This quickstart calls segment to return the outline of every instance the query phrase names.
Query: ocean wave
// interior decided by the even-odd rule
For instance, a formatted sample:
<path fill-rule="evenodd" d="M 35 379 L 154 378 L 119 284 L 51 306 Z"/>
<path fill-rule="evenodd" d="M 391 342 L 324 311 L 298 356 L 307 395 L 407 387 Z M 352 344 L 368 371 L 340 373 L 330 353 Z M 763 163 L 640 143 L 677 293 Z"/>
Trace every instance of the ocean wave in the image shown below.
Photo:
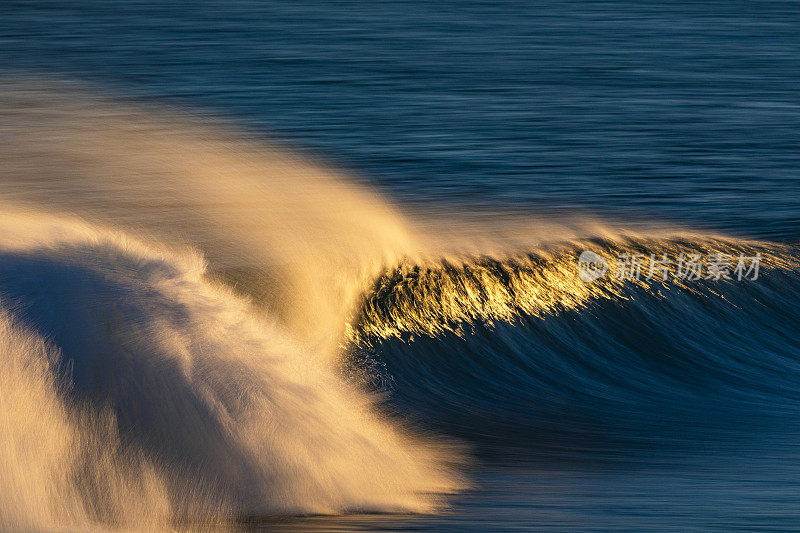
<path fill-rule="evenodd" d="M 621 449 L 670 442 L 686 445 L 715 433 L 744 431 L 765 423 L 779 424 L 800 407 L 798 312 L 792 300 L 800 286 L 797 246 L 691 235 L 653 238 L 641 235 L 614 239 L 592 239 L 551 245 L 547 249 L 504 258 L 482 257 L 431 264 L 403 264 L 382 274 L 368 293 L 348 330 L 353 360 L 374 370 L 373 382 L 392 390 L 391 404 L 418 417 L 423 422 L 481 444 L 535 448 L 606 447 L 612 442 Z M 582 250 L 592 250 L 610 263 L 622 253 L 675 257 L 682 253 L 761 256 L 759 279 L 647 279 L 645 271 L 640 278 L 621 279 L 611 274 L 589 283 L 580 280 L 577 261 Z"/>
<path fill-rule="evenodd" d="M 792 299 L 799 286 L 795 248 L 653 227 L 631 230 L 583 219 L 471 218 L 462 213 L 437 214 L 399 208 L 338 172 L 225 127 L 171 111 L 124 104 L 68 83 L 6 82 L 0 112 L 0 337 L 0 529 L 89 527 L 164 528 L 197 521 L 225 526 L 241 516 L 369 511 L 429 511 L 444 504 L 443 495 L 463 488 L 464 449 L 450 438 L 481 445 L 545 447 L 567 453 L 575 447 L 649 445 L 670 441 L 670 433 L 733 429 L 798 410 L 798 312 Z M 763 254 L 762 277 L 756 281 L 579 281 L 576 260 L 585 249 L 611 260 L 620 251 L 656 254 L 686 251 Z"/>

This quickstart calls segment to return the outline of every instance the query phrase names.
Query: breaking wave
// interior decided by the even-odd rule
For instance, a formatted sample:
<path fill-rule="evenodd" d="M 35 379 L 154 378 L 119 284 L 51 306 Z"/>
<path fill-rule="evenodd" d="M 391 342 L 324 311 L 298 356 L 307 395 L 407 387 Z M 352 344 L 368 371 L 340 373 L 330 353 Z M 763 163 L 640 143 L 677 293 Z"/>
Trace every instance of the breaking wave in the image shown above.
<path fill-rule="evenodd" d="M 460 486 L 449 465 L 452 453 L 444 446 L 414 436 L 376 414 L 369 396 L 337 375 L 334 368 L 272 321 L 253 312 L 251 304 L 225 287 L 205 280 L 206 265 L 200 256 L 154 250 L 124 235 L 96 230 L 74 221 L 41 218 L 13 217 L 14 224 L 43 226 L 50 235 L 23 247 L 0 246 L 1 328 L 3 394 L 0 398 L 2 523 L 5 528 L 31 528 L 86 523 L 163 525 L 186 520 L 212 521 L 252 515 L 326 513 L 360 510 L 427 511 L 437 504 L 437 495 Z M 3 213 L 2 232 L 9 232 L 8 213 Z"/>
<path fill-rule="evenodd" d="M 160 528 L 191 521 L 223 524 L 245 516 L 372 511 L 430 511 L 441 504 L 441 495 L 464 486 L 454 465 L 462 460 L 454 445 L 412 432 L 377 409 L 372 395 L 340 373 L 338 342 L 344 327 L 344 314 L 362 279 L 381 265 L 403 233 L 390 209 L 370 194 L 340 180 L 322 168 L 225 133 L 205 131 L 193 120 L 134 110 L 76 92 L 75 87 L 14 84 L 4 88 L 5 106 L 0 113 L 0 341 L 3 361 L 0 378 L 0 530 L 102 526 Z"/>
<path fill-rule="evenodd" d="M 227 127 L 203 125 L 199 119 L 92 96 L 72 84 L 6 82 L 0 119 L 0 529 L 87 527 L 164 528 L 191 522 L 224 526 L 242 517 L 360 511 L 431 511 L 444 504 L 443 495 L 464 489 L 462 442 L 559 450 L 651 446 L 673 432 L 722 431 L 798 410 L 798 312 L 791 297 L 799 290 L 796 248 L 655 228 L 626 232 L 589 221 L 483 221 L 452 215 L 445 227 L 431 214 L 404 212 L 329 168 L 252 140 Z M 611 260 L 619 251 L 674 255 L 682 251 L 763 254 L 762 277 L 757 281 L 579 281 L 575 259 L 586 248 Z"/>

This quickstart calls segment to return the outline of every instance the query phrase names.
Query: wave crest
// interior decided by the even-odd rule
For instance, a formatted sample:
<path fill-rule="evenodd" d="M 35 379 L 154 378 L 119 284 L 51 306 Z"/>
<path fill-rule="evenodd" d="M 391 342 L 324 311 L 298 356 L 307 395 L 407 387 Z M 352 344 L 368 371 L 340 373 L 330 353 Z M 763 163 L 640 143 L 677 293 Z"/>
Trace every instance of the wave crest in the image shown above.
<path fill-rule="evenodd" d="M 664 285 L 694 293 L 720 297 L 711 285 L 701 280 L 693 282 L 670 276 L 664 284 L 657 278 L 647 279 L 646 272 L 634 279 L 620 279 L 610 274 L 588 284 L 579 278 L 578 257 L 582 250 L 591 250 L 611 265 L 621 253 L 641 254 L 646 258 L 678 255 L 723 253 L 751 257 L 761 253 L 760 267 L 762 272 L 797 269 L 798 260 L 789 247 L 779 245 L 718 238 L 678 235 L 668 238 L 631 237 L 550 244 L 540 250 L 503 257 L 450 258 L 437 262 L 404 262 L 382 274 L 365 295 L 356 319 L 347 328 L 348 339 L 356 345 L 369 346 L 372 340 L 424 335 L 432 337 L 445 333 L 463 334 L 464 328 L 476 323 L 492 325 L 496 322 L 511 322 L 523 316 L 542 318 L 568 310 L 579 310 L 595 300 L 620 298 L 627 285 L 633 285 L 656 296 Z"/>

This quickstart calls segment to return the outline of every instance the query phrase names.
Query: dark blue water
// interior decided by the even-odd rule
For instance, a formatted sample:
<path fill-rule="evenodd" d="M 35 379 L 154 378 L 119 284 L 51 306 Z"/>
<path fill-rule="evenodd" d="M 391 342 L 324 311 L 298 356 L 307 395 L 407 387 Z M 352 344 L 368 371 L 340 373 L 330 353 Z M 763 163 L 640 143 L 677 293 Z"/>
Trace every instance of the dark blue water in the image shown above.
<path fill-rule="evenodd" d="M 239 2 L 78 2 L 4 1 L 0 18 L 0 68 L 64 74 L 105 84 L 129 94 L 222 115 L 363 174 L 397 200 L 409 202 L 446 202 L 492 209 L 578 212 L 609 217 L 675 221 L 749 236 L 796 239 L 798 234 L 800 143 L 800 6 L 794 1 L 707 2 Z"/>
<path fill-rule="evenodd" d="M 658 221 L 781 242 L 800 240 L 800 3 L 789 1 L 705 2 L 241 2 L 191 2 L 5 1 L 0 6 L 0 73 L 11 78 L 28 74 L 84 80 L 118 97 L 172 105 L 237 124 L 350 170 L 400 204 L 457 210 L 604 218 L 622 224 Z M 452 509 L 432 517 L 320 518 L 262 524 L 275 529 L 513 531 L 533 529 L 574 531 L 793 530 L 800 528 L 800 439 L 796 438 L 800 354 L 796 272 L 788 271 L 755 288 L 725 286 L 727 307 L 675 288 L 656 295 L 633 288 L 618 301 L 603 301 L 544 320 L 529 318 L 494 328 L 479 324 L 468 336 L 381 341 L 371 356 L 391 387 L 387 406 L 421 425 L 465 441 L 478 459 L 471 470 L 475 489 L 452 499 Z"/>

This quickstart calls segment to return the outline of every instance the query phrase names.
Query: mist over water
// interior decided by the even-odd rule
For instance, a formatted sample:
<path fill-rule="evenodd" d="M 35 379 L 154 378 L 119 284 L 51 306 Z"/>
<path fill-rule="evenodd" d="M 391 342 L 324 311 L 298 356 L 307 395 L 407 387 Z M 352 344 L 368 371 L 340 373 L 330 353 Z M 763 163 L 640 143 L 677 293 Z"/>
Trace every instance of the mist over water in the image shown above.
<path fill-rule="evenodd" d="M 98 99 L 64 90 L 15 87 L 4 90 L 9 105 L 2 110 L 2 242 L 1 265 L 4 352 L 2 428 L 2 527 L 10 529 L 106 524 L 127 527 L 164 526 L 185 521 L 226 521 L 243 516 L 354 511 L 430 511 L 442 495 L 464 485 L 454 466 L 462 457 L 448 442 L 418 437 L 378 413 L 370 394 L 337 373 L 338 347 L 347 313 L 362 284 L 405 242 L 397 216 L 376 198 L 301 160 L 165 118 L 107 105 Z"/>

